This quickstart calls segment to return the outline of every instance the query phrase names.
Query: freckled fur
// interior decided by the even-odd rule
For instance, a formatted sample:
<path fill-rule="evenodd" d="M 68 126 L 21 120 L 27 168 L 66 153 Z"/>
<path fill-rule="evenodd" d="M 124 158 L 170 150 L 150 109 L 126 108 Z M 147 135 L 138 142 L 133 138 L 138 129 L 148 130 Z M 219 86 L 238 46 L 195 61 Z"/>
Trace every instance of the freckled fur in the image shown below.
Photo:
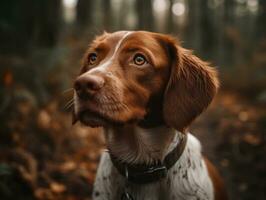
<path fill-rule="evenodd" d="M 79 99 L 75 92 L 74 99 L 73 121 L 77 120 L 77 113 L 81 112 L 84 108 L 102 115 L 107 118 L 120 123 L 119 127 L 112 124 L 104 125 L 107 147 L 112 154 L 120 160 L 128 163 L 147 164 L 163 159 L 178 144 L 183 134 L 188 134 L 188 141 L 182 156 L 168 172 L 167 177 L 161 181 L 145 185 L 129 184 L 129 190 L 136 200 L 183 199 L 190 200 L 194 199 L 205 200 L 225 200 L 226 196 L 223 187 L 222 179 L 208 161 L 204 159 L 201 153 L 201 146 L 198 140 L 186 131 L 191 122 L 205 110 L 212 100 L 219 86 L 216 70 L 207 63 L 195 56 L 192 52 L 181 47 L 175 38 L 166 35 L 142 31 L 123 31 L 112 33 L 105 33 L 94 40 L 85 54 L 80 76 L 100 76 L 105 81 L 104 85 L 90 100 L 85 102 Z M 93 199 L 119 200 L 125 187 L 125 178 L 120 175 L 110 160 L 109 153 L 104 152 L 101 159 L 97 173 L 93 195 Z M 145 55 L 149 62 L 142 66 L 132 65 L 133 54 L 139 52 Z M 97 62 L 92 66 L 87 63 L 90 52 L 98 52 Z"/>
<path fill-rule="evenodd" d="M 172 199 L 174 195 L 176 200 L 178 199 L 193 200 L 197 198 L 201 200 L 209 200 L 214 199 L 214 195 L 213 186 L 203 159 L 201 153 L 201 146 L 198 140 L 190 134 L 188 134 L 188 140 L 187 145 L 182 155 L 176 164 L 168 171 L 168 175 L 163 181 L 140 186 L 135 184 L 129 184 L 129 190 L 136 200 L 158 200 L 160 196 L 162 199 Z M 102 155 L 97 174 L 94 186 L 94 190 L 101 191 L 101 196 L 92 195 L 94 200 L 112 200 L 119 199 L 122 193 L 122 189 L 125 187 L 125 180 L 123 176 L 119 174 L 115 167 L 113 166 L 108 153 L 104 152 Z M 188 158 L 197 167 L 194 169 L 188 165 Z M 103 181 L 102 176 L 109 177 L 107 180 Z M 107 193 L 112 194 L 108 199 Z M 161 196 L 162 192 L 165 196 Z M 177 135 L 182 133 L 177 132 Z M 184 173 L 187 176 L 184 178 Z M 199 165 L 200 162 L 203 165 Z M 176 145 L 176 143 L 171 145 Z M 177 144 L 178 140 L 176 140 Z"/>

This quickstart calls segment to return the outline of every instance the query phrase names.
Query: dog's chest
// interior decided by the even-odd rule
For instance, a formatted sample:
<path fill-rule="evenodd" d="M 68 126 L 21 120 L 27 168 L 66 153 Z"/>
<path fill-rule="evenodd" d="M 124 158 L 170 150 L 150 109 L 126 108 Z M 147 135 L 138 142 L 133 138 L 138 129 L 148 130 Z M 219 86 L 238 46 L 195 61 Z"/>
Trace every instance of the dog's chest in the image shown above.
<path fill-rule="evenodd" d="M 188 135 L 188 142 L 183 154 L 175 165 L 169 170 L 166 178 L 161 181 L 149 184 L 142 185 L 132 184 L 128 184 L 127 190 L 132 195 L 134 200 L 175 200 L 182 199 L 213 200 L 213 187 L 204 162 L 201 155 L 201 149 L 199 141 L 191 135 Z M 104 152 L 97 172 L 97 175 L 94 187 L 93 198 L 95 200 L 120 200 L 122 194 L 125 190 L 126 184 L 125 179 L 114 167 L 107 152 Z"/>

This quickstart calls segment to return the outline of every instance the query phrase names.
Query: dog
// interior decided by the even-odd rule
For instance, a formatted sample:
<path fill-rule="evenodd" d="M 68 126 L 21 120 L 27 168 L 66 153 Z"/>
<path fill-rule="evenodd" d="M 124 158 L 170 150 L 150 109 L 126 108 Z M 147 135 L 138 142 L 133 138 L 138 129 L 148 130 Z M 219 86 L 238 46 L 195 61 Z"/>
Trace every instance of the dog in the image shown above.
<path fill-rule="evenodd" d="M 215 95 L 219 86 L 216 70 L 207 63 L 198 58 L 190 51 L 181 47 L 178 41 L 172 36 L 144 31 L 120 31 L 112 33 L 104 33 L 93 40 L 84 56 L 80 73 L 74 82 L 74 100 L 73 123 L 79 121 L 87 126 L 96 127 L 103 127 L 108 150 L 103 152 L 97 172 L 93 193 L 93 200 L 116 200 L 123 199 L 146 200 L 156 200 L 160 199 L 167 200 L 222 200 L 227 199 L 222 179 L 216 169 L 201 153 L 201 144 L 193 135 L 188 132 L 188 127 L 194 119 L 202 113 L 210 103 Z"/>

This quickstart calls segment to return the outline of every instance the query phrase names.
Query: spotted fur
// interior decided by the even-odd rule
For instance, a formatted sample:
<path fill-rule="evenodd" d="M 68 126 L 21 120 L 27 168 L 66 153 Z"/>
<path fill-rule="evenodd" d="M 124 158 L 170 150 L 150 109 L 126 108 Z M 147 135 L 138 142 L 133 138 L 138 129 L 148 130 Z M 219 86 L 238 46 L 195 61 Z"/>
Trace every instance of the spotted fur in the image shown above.
<path fill-rule="evenodd" d="M 92 127 L 103 126 L 108 150 L 117 158 L 129 164 L 149 164 L 164 158 L 179 142 L 182 134 L 187 134 L 187 128 L 193 121 L 197 117 L 208 107 L 216 93 L 219 86 L 216 70 L 208 63 L 203 61 L 188 50 L 181 47 L 177 40 L 171 36 L 162 34 L 143 31 L 121 31 L 113 33 L 106 33 L 97 37 L 90 45 L 84 56 L 81 71 L 74 84 L 74 101 L 73 122 L 78 120 L 84 124 Z M 145 185 L 129 184 L 129 190 L 136 200 L 155 200 L 159 199 L 168 200 L 190 199 L 201 200 L 226 200 L 222 180 L 215 168 L 201 154 L 201 146 L 198 140 L 189 134 L 186 148 L 179 160 L 168 172 L 167 177 L 161 181 Z M 125 188 L 125 178 L 120 175 L 113 165 L 107 152 L 103 152 L 97 175 L 93 195 L 94 199 L 108 199 L 112 200 L 119 199 Z M 135 59 L 139 57 L 145 61 L 140 64 Z"/>
<path fill-rule="evenodd" d="M 173 167 L 169 170 L 166 178 L 159 182 L 143 185 L 129 184 L 128 190 L 136 200 L 157 200 L 161 199 L 170 200 L 214 200 L 214 195 L 213 186 L 207 170 L 206 165 L 201 154 L 201 146 L 198 140 L 190 134 L 188 134 L 188 141 L 183 154 Z M 120 198 L 125 187 L 126 180 L 117 170 L 113 165 L 110 159 L 109 153 L 106 150 L 102 155 L 97 173 L 96 180 L 94 185 L 93 200 L 116 200 Z M 179 143 L 178 137 L 182 133 L 176 132 L 176 136 L 169 148 L 169 150 Z"/>

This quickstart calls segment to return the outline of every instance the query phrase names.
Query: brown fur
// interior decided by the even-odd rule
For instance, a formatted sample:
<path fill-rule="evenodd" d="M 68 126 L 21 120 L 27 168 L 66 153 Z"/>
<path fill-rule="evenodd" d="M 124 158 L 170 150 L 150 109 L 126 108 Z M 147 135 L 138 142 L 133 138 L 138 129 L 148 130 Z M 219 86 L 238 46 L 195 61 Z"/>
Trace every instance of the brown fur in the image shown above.
<path fill-rule="evenodd" d="M 208 171 L 211 178 L 214 186 L 215 196 L 215 200 L 226 200 L 228 199 L 227 194 L 225 190 L 224 183 L 222 178 L 217 170 L 211 162 L 206 158 L 204 160 L 207 166 Z"/>
<path fill-rule="evenodd" d="M 219 83 L 218 84 L 217 74 L 215 69 L 210 67 L 208 63 L 203 61 L 194 55 L 193 55 L 191 51 L 185 49 L 179 46 L 177 41 L 173 38 L 168 36 L 169 37 L 162 36 L 161 41 L 165 43 L 165 45 L 168 50 L 170 58 L 172 61 L 171 75 L 170 75 L 164 98 L 164 105 L 163 110 L 164 118 L 167 124 L 171 127 L 173 127 L 182 132 L 184 132 L 190 123 L 209 105 L 217 91 Z"/>
<path fill-rule="evenodd" d="M 119 130 L 111 135 L 107 133 L 106 137 L 113 137 L 109 140 L 114 142 L 109 144 L 112 151 L 112 144 L 117 144 L 117 154 L 121 153 L 121 147 L 127 146 L 127 153 L 136 152 L 136 158 L 141 157 L 143 162 L 147 161 L 145 156 L 147 154 L 149 161 L 158 157 L 164 150 L 172 137 L 167 137 L 160 134 L 160 140 L 163 145 L 158 145 L 158 141 L 153 142 L 157 153 L 152 155 L 149 148 L 142 148 L 150 146 L 148 141 L 142 141 L 143 138 L 147 138 L 145 133 L 134 132 L 134 127 L 138 126 L 144 128 L 155 128 L 159 126 L 167 126 L 186 134 L 186 129 L 194 119 L 204 111 L 210 103 L 217 91 L 219 85 L 216 70 L 210 67 L 209 63 L 203 61 L 197 57 L 190 51 L 185 49 L 180 46 L 175 38 L 166 35 L 142 31 L 135 31 L 127 37 L 125 41 L 122 40 L 126 32 L 105 33 L 101 36 L 99 36 L 92 42 L 84 56 L 82 67 L 79 77 L 86 76 L 100 76 L 104 81 L 104 86 L 96 92 L 87 101 L 75 95 L 75 108 L 73 117 L 74 121 L 79 120 L 88 125 L 93 126 L 104 126 L 106 129 Z M 221 200 L 224 196 L 218 192 L 223 192 L 222 185 L 215 169 L 208 161 L 206 161 L 210 175 L 214 183 L 216 193 L 216 199 Z M 136 66 L 133 62 L 134 55 L 139 53 L 143 54 L 148 62 L 141 66 Z M 88 60 L 91 53 L 97 53 L 97 59 L 94 64 L 90 64 Z M 103 65 L 108 63 L 108 67 L 102 71 L 96 68 Z M 83 111 L 87 112 L 88 117 L 81 115 Z M 123 41 L 117 50 L 116 48 L 120 41 Z M 125 134 L 120 135 L 122 129 Z M 139 151 L 143 155 L 139 156 Z M 174 134 L 170 130 L 169 133 Z M 137 134 L 138 138 L 133 134 Z"/>

